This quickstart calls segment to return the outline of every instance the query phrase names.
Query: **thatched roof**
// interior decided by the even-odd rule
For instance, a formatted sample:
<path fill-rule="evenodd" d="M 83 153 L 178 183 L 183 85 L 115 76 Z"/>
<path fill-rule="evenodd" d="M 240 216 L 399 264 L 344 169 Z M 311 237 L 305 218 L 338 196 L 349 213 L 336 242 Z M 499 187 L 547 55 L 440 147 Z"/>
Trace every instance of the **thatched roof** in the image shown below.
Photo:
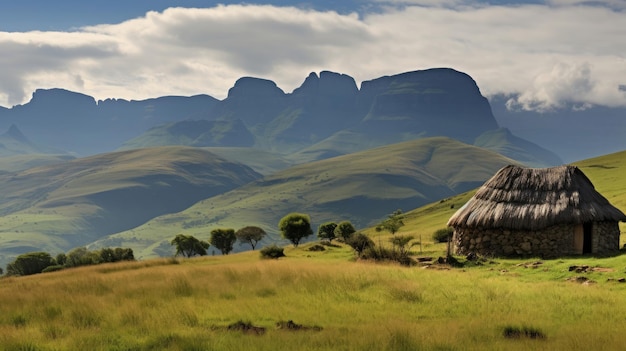
<path fill-rule="evenodd" d="M 447 225 L 457 227 L 472 227 L 535 230 L 559 224 L 570 223 L 578 224 L 586 222 L 613 221 L 626 221 L 626 215 L 610 204 L 608 200 L 596 191 L 592 183 L 581 170 L 574 166 L 562 166 L 550 168 L 526 168 L 510 165 L 501 169 L 477 191 L 471 199 L 450 218 Z"/>

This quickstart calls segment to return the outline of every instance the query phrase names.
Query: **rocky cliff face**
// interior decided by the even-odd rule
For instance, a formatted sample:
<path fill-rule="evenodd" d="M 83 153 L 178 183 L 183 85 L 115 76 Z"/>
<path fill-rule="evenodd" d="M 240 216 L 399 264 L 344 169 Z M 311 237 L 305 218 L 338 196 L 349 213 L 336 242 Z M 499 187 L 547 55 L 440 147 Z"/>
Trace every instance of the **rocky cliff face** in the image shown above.
<path fill-rule="evenodd" d="M 469 143 L 485 131 L 498 128 L 487 99 L 482 96 L 474 80 L 466 74 L 450 69 L 432 69 L 432 70 L 409 72 L 362 83 L 360 104 L 363 110 L 370 107 L 363 121 L 367 129 L 390 133 L 410 133 L 423 136 L 434 136 L 445 135 Z"/>
<path fill-rule="evenodd" d="M 285 93 L 271 80 L 249 77 L 240 78 L 229 91 L 226 99 L 219 101 L 207 95 L 188 97 L 165 97 L 140 101 L 131 101 L 110 99 L 96 102 L 92 97 L 59 89 L 37 90 L 28 104 L 1 111 L 1 123 L 14 123 L 35 142 L 73 152 L 81 156 L 114 150 L 125 143 L 125 147 L 141 147 L 172 144 L 249 146 L 283 154 L 291 154 L 324 143 L 313 155 L 336 155 L 382 145 L 431 136 L 446 136 L 471 144 L 483 133 L 499 128 L 486 98 L 482 96 L 474 80 L 466 74 L 452 69 L 439 68 L 403 73 L 362 82 L 360 90 L 353 78 L 347 75 L 326 71 L 310 74 L 299 87 L 291 93 Z M 189 120 L 220 121 L 224 123 L 195 125 L 201 130 L 189 127 Z M 187 123 L 179 128 L 170 126 L 155 131 L 154 127 L 168 125 L 174 123 Z"/>

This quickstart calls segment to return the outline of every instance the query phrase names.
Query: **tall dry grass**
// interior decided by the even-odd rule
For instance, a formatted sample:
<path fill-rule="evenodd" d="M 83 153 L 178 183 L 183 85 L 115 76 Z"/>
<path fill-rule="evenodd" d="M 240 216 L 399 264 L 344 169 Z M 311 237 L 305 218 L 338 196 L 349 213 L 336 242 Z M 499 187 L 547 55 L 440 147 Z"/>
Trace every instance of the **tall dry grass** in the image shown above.
<path fill-rule="evenodd" d="M 626 286 L 603 282 L 589 286 L 572 283 L 543 272 L 510 265 L 501 273 L 502 264 L 468 269 L 434 270 L 356 262 L 322 256 L 310 257 L 304 251 L 290 250 L 286 259 L 263 261 L 252 255 L 226 258 L 210 258 L 175 261 L 162 260 L 87 267 L 33 276 L 0 280 L 0 350 L 366 350 L 475 350 L 496 349 L 519 350 L 560 350 L 619 349 L 623 344 L 622 331 L 626 325 Z M 546 339 L 536 340 L 527 338 L 507 339 L 501 333 L 508 326 L 536 328 L 546 335 Z M 226 326 L 243 320 L 267 329 L 262 335 L 227 330 Z M 276 322 L 289 320 L 307 326 L 318 326 L 321 330 L 286 331 L 276 328 Z M 567 262 L 553 262 L 549 269 L 561 270 Z M 625 259 L 613 258 L 613 265 L 624 263 Z"/>

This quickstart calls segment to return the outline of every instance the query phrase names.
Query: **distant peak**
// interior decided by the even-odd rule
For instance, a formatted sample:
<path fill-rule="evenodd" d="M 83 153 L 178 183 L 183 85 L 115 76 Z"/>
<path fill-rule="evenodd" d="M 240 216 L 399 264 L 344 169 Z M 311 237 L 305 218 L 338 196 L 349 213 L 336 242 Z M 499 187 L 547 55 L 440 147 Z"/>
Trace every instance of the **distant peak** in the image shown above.
<path fill-rule="evenodd" d="M 94 98 L 88 95 L 59 88 L 54 88 L 50 89 L 36 89 L 32 96 L 30 103 L 43 103 L 56 102 L 67 103 L 69 100 L 73 103 L 79 102 L 91 105 L 96 105 L 96 102 Z"/>
<path fill-rule="evenodd" d="M 21 142 L 28 142 L 28 140 L 19 129 L 15 124 L 12 124 L 8 130 L 2 135 L 4 135 Z"/>
<path fill-rule="evenodd" d="M 350 76 L 329 71 L 321 71 L 319 76 L 314 72 L 310 73 L 301 86 L 293 91 L 294 94 L 317 94 L 319 93 L 331 95 L 343 95 L 347 94 L 349 95 L 356 94 L 358 90 L 355 80 Z"/>
<path fill-rule="evenodd" d="M 236 81 L 235 85 L 229 90 L 228 95 L 229 98 L 248 95 L 257 96 L 261 96 L 284 95 L 284 92 L 273 81 L 265 79 L 250 77 L 242 77 Z"/>

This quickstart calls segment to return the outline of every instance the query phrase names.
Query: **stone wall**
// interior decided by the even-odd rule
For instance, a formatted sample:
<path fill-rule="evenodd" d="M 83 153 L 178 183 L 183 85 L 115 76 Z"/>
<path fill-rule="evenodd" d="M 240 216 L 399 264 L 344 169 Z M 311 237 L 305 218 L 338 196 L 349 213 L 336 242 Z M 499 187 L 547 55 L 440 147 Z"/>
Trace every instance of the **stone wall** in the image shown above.
<path fill-rule="evenodd" d="M 593 224 L 592 247 L 592 253 L 599 255 L 615 255 L 619 253 L 620 233 L 619 224 L 616 222 L 598 222 Z"/>
<path fill-rule="evenodd" d="M 455 228 L 453 242 L 456 254 L 465 255 L 471 252 L 484 256 L 503 257 L 526 256 L 549 258 L 580 254 L 574 250 L 574 224 L 568 224 L 554 226 L 534 231 L 528 231 L 487 228 Z M 613 222 L 593 223 L 592 246 L 592 253 L 596 255 L 613 255 L 619 253 L 619 228 L 617 223 Z"/>

